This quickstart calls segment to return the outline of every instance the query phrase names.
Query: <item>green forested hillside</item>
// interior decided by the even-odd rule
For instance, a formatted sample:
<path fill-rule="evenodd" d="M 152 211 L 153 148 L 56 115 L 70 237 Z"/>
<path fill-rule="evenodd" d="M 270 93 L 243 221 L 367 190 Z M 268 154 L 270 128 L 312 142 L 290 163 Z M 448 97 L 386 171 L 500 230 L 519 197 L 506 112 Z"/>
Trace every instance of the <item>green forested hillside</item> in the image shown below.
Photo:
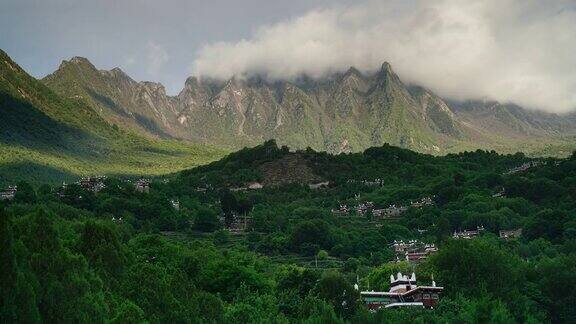
<path fill-rule="evenodd" d="M 0 207 L 0 233 L 2 260 L 0 271 L 0 322 L 125 322 L 322 323 L 535 323 L 539 322 L 570 323 L 575 322 L 576 262 L 576 154 L 566 159 L 530 159 L 521 154 L 505 155 L 483 151 L 436 157 L 388 146 L 371 148 L 362 153 L 334 156 L 309 150 L 296 153 L 269 143 L 236 152 L 219 161 L 179 173 L 170 182 L 153 182 L 149 193 L 136 192 L 132 183 L 112 178 L 105 181 L 106 187 L 96 195 L 72 184 L 63 189 L 44 185 L 36 190 L 22 182 L 14 200 Z M 361 290 L 388 290 L 390 274 L 415 271 L 421 285 L 433 280 L 445 289 L 437 308 L 382 309 L 374 313 L 367 311 L 353 286 L 356 282 Z M 415 240 L 436 244 L 439 250 L 420 263 L 397 262 L 390 244 L 397 240 Z M 391 206 L 410 206 L 394 218 L 377 218 L 374 210 Z M 486 229 L 473 239 L 453 239 L 454 232 L 479 226 Z M 519 238 L 499 239 L 499 230 L 523 229 Z M 237 190 L 255 180 L 265 184 L 262 189 Z M 307 184 L 329 180 L 327 188 L 311 189 Z M 374 205 L 361 214 L 354 207 L 370 202 Z M 420 205 L 410 204 L 429 196 L 432 204 Z M 341 204 L 352 207 L 348 213 L 335 213 Z M 244 225 L 239 231 L 233 229 L 238 216 Z M 291 172 L 281 172 L 287 162 L 294 166 Z"/>
<path fill-rule="evenodd" d="M 82 175 L 98 173 L 133 175 L 143 174 L 158 175 L 207 162 L 221 156 L 222 151 L 209 147 L 172 141 L 160 141 L 147 138 L 128 132 L 108 123 L 80 98 L 62 98 L 25 72 L 4 53 L 0 52 L 0 186 L 21 180 L 36 182 L 58 182 Z"/>

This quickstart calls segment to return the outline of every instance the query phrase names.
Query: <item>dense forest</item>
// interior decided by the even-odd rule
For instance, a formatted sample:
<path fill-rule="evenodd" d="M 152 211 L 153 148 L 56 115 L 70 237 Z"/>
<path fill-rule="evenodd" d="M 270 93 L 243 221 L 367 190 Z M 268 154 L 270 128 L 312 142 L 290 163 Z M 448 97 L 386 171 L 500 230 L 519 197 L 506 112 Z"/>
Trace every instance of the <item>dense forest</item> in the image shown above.
<path fill-rule="evenodd" d="M 104 188 L 96 193 L 73 183 L 64 187 L 36 186 L 21 182 L 13 199 L 0 202 L 0 322 L 59 323 L 95 322 L 204 323 L 356 323 L 537 322 L 575 323 L 576 315 L 576 153 L 566 159 L 531 159 L 520 153 L 508 156 L 482 150 L 436 157 L 389 146 L 370 148 L 362 153 L 333 155 L 306 150 L 294 152 L 271 141 L 233 153 L 221 160 L 152 182 L 149 190 L 138 190 L 128 179 L 106 178 Z M 414 271 L 422 282 L 434 280 L 445 289 L 437 307 L 389 309 L 368 312 L 357 290 L 388 290 L 390 274 Z M 437 245 L 438 251 L 419 263 L 397 261 L 391 245 L 396 240 L 416 240 Z M 453 232 L 484 227 L 482 234 L 470 239 L 454 239 Z M 394 206 L 409 206 L 393 217 L 378 217 L 376 211 Z M 506 239 L 499 237 L 500 231 L 522 229 L 522 236 Z M 416 206 L 414 202 L 427 198 L 432 203 Z"/>

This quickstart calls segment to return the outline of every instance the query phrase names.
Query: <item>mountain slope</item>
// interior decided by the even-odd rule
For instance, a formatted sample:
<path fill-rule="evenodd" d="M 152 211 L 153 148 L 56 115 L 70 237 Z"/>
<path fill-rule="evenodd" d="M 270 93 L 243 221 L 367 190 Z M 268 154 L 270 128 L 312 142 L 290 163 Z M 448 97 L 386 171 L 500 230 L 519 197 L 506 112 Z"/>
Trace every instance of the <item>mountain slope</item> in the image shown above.
<path fill-rule="evenodd" d="M 158 137 L 181 137 L 177 123 L 173 123 L 176 117 L 176 102 L 171 98 L 167 96 L 164 88 L 161 84 L 150 82 L 136 82 L 117 67 L 109 71 L 96 69 L 87 59 L 80 57 L 75 57 L 68 61 L 63 61 L 57 71 L 43 79 L 44 83 L 63 96 L 70 98 L 82 98 L 105 119 L 111 123 L 136 130 L 144 134 L 151 134 Z"/>
<path fill-rule="evenodd" d="M 160 141 L 146 138 L 120 129 L 109 124 L 81 98 L 61 98 L 43 84 L 30 76 L 8 57 L 6 53 L 0 50 L 0 151 L 0 184 L 23 179 L 35 182 L 71 180 L 82 174 L 100 173 L 130 175 L 148 174 L 157 175 L 206 162 L 221 156 L 224 152 L 212 148 L 172 141 Z"/>

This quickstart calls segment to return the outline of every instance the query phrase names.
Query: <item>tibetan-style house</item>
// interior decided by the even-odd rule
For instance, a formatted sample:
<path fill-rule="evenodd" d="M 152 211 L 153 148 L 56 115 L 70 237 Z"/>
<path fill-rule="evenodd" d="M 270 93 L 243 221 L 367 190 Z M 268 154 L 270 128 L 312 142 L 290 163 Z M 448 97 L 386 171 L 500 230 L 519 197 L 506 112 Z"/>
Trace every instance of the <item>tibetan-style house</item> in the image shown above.
<path fill-rule="evenodd" d="M 145 179 L 140 179 L 135 182 L 135 190 L 139 192 L 145 193 L 149 193 L 150 185 L 150 181 Z"/>
<path fill-rule="evenodd" d="M 416 280 L 416 276 L 414 272 L 410 277 L 403 275 L 399 272 L 396 278 L 392 274 L 390 277 L 390 290 L 387 292 L 363 291 L 360 293 L 362 301 L 370 311 L 376 311 L 382 308 L 413 307 L 423 307 L 432 308 L 436 306 L 443 291 L 443 287 L 437 287 L 434 280 L 431 286 L 418 286 Z"/>
<path fill-rule="evenodd" d="M 0 192 L 0 200 L 7 200 L 9 201 L 14 199 L 17 191 L 17 186 L 10 186 L 5 190 Z"/>
<path fill-rule="evenodd" d="M 94 193 L 97 193 L 106 187 L 104 183 L 107 177 L 103 176 L 91 176 L 89 177 L 85 177 L 78 181 L 78 185 L 82 188 L 88 191 L 90 191 Z"/>
<path fill-rule="evenodd" d="M 309 189 L 315 190 L 316 189 L 327 188 L 329 186 L 330 182 L 329 181 L 326 181 L 322 182 L 312 183 L 308 184 Z"/>
<path fill-rule="evenodd" d="M 458 239 L 470 239 L 474 238 L 478 236 L 484 231 L 484 227 L 483 226 L 479 226 L 474 230 L 466 230 L 458 232 L 455 231 L 453 234 L 453 238 Z"/>
<path fill-rule="evenodd" d="M 522 234 L 522 229 L 520 228 L 521 229 L 509 230 L 500 230 L 499 233 L 499 237 L 503 239 L 519 238 Z"/>
<path fill-rule="evenodd" d="M 404 206 L 400 206 L 392 205 L 387 208 L 383 209 L 374 209 L 372 212 L 374 217 L 377 218 L 396 218 L 401 216 L 401 214 L 408 210 L 408 207 Z"/>

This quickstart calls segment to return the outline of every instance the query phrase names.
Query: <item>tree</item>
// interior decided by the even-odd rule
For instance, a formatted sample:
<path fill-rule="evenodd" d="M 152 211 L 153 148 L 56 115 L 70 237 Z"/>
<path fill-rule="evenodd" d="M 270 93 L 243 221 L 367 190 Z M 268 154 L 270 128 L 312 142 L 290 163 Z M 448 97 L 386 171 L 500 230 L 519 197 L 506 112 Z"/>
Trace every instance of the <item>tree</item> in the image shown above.
<path fill-rule="evenodd" d="M 145 316 L 143 310 L 135 304 L 129 300 L 125 300 L 119 306 L 114 317 L 111 321 L 111 323 L 116 324 L 132 324 L 145 323 Z"/>
<path fill-rule="evenodd" d="M 22 181 L 20 182 L 19 182 L 17 186 L 17 190 L 14 199 L 14 201 L 18 203 L 32 203 L 36 202 L 37 197 L 35 192 L 32 186 L 26 182 Z"/>
<path fill-rule="evenodd" d="M 220 200 L 222 211 L 226 214 L 231 214 L 239 209 L 238 201 L 237 200 L 233 193 L 228 189 L 222 189 L 219 194 L 220 196 Z"/>
<path fill-rule="evenodd" d="M 200 208 L 198 211 L 194 219 L 194 229 L 204 232 L 212 232 L 216 230 L 220 227 L 220 223 L 216 213 L 210 209 L 204 208 Z"/>
<path fill-rule="evenodd" d="M 332 305 L 337 314 L 345 318 L 348 318 L 355 313 L 357 307 L 358 293 L 346 280 L 341 274 L 337 272 L 329 271 L 323 275 L 314 290 L 317 296 Z"/>
<path fill-rule="evenodd" d="M 85 223 L 80 239 L 80 250 L 94 268 L 105 271 L 106 274 L 114 276 L 120 274 L 124 266 L 125 260 L 118 237 L 114 229 L 108 225 L 101 222 L 97 222 L 90 220 Z"/>
<path fill-rule="evenodd" d="M 3 209 L 0 209 L 0 282 L 0 322 L 12 322 L 16 321 L 15 296 L 15 283 L 17 279 L 17 273 L 16 262 L 13 249 L 13 239 L 8 216 L 5 213 Z"/>
<path fill-rule="evenodd" d="M 291 237 L 291 241 L 294 248 L 299 248 L 305 244 L 316 244 L 321 247 L 326 248 L 330 248 L 332 243 L 329 229 L 329 225 L 323 220 L 316 219 L 309 221 L 304 221 L 298 224 L 293 231 Z"/>
<path fill-rule="evenodd" d="M 439 252 L 431 257 L 431 259 L 438 282 L 445 286 L 447 293 L 452 294 L 460 293 L 465 296 L 474 296 L 480 293 L 485 292 L 497 297 L 505 298 L 516 292 L 521 286 L 520 270 L 522 266 L 518 258 L 496 247 L 494 242 L 478 238 L 474 240 L 452 240 L 442 247 Z"/>

